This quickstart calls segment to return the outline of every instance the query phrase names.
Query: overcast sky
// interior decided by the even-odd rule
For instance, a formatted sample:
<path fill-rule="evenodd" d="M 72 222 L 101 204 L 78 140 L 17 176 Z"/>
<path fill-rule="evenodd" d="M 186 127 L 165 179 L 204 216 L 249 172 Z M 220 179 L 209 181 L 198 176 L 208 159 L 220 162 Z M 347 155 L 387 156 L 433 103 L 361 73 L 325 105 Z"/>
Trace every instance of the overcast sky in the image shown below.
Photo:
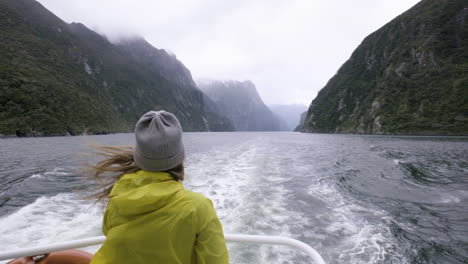
<path fill-rule="evenodd" d="M 143 36 L 156 47 L 171 51 L 188 67 L 195 79 L 219 79 L 252 80 L 266 104 L 282 104 L 301 103 L 308 106 L 317 93 L 336 72 L 365 37 L 417 3 L 418 0 L 236 0 L 229 1 L 213 0 L 138 0 L 38 0 L 46 7 L 66 22 L 80 22 L 92 29 L 113 39 L 134 34 Z"/>

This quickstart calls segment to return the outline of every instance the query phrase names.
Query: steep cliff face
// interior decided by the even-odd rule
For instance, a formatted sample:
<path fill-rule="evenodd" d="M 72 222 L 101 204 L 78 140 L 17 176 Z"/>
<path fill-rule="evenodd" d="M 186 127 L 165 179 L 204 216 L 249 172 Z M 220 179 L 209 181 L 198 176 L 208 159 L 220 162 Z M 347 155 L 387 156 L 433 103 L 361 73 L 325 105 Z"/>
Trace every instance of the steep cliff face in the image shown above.
<path fill-rule="evenodd" d="M 417 134 L 468 134 L 468 24 L 468 2 L 464 0 L 424 0 L 367 37 L 321 91 L 311 104 L 302 131 L 307 132 L 350 133 L 373 133 L 377 134 L 394 133 Z"/>
<path fill-rule="evenodd" d="M 258 93 L 254 84 L 250 81 L 246 81 L 242 82 L 238 81 L 201 81 L 197 83 L 201 90 L 205 92 L 208 97 L 217 104 L 220 111 L 223 115 L 229 118 L 232 122 L 236 131 L 276 131 L 281 130 L 280 121 L 263 102 Z"/>
<path fill-rule="evenodd" d="M 177 85 L 180 89 L 175 90 L 174 94 L 176 101 L 184 102 L 188 100 L 193 105 L 201 105 L 200 110 L 204 122 L 208 131 L 233 131 L 234 127 L 228 118 L 219 114 L 219 110 L 216 104 L 197 87 L 190 72 L 183 63 L 178 60 L 175 55 L 169 53 L 162 49 L 158 49 L 154 47 L 144 39 L 136 37 L 137 38 L 128 38 L 120 40 L 116 45 L 132 57 L 137 62 L 144 65 L 149 71 L 156 75 L 160 76 L 164 79 Z"/>
<path fill-rule="evenodd" d="M 116 45 L 79 23 L 66 24 L 34 0 L 0 0 L 0 31 L 2 38 L 0 47 L 0 134 L 33 135 L 77 134 L 85 132 L 92 133 L 102 133 L 131 131 L 138 118 L 147 111 L 163 109 L 174 113 L 179 119 L 185 131 L 206 131 L 215 127 L 222 130 L 230 125 L 226 119 L 216 113 L 205 112 L 211 103 L 196 87 L 189 72 L 182 63 L 162 50 L 158 50 L 142 39 L 133 39 Z"/>
<path fill-rule="evenodd" d="M 295 127 L 294 132 L 299 132 L 303 130 L 304 128 L 305 118 L 306 120 L 307 114 L 308 112 L 306 111 L 304 112 L 300 115 L 300 120 L 299 124 Z"/>

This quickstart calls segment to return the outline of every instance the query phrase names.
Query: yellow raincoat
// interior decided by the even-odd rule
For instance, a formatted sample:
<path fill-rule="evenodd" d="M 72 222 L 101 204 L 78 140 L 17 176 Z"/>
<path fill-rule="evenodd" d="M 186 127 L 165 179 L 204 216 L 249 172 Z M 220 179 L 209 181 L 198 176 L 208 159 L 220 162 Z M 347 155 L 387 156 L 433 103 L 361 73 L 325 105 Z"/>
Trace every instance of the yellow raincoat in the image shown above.
<path fill-rule="evenodd" d="M 170 174 L 162 172 L 151 172 L 142 170 L 135 173 L 124 175 L 114 186 L 111 192 L 109 202 L 104 216 L 103 231 L 107 238 L 105 242 L 93 258 L 91 264 L 99 264 L 103 263 L 116 264 L 120 263 L 131 264 L 137 263 L 186 264 L 194 263 L 201 264 L 223 264 L 229 262 L 227 249 L 221 224 L 217 216 L 211 201 L 202 195 L 185 190 L 180 182 L 174 181 Z"/>

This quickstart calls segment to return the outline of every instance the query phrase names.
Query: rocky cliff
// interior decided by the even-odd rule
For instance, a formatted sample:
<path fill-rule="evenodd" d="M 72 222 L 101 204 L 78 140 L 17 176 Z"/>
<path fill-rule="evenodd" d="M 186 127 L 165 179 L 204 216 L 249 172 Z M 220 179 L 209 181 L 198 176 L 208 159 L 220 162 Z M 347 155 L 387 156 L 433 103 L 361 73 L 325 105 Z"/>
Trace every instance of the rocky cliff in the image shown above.
<path fill-rule="evenodd" d="M 299 124 L 295 127 L 294 132 L 299 132 L 303 130 L 306 117 L 307 117 L 307 113 L 309 112 L 306 111 L 302 113 L 301 112 Z"/>
<path fill-rule="evenodd" d="M 306 132 L 398 134 L 468 134 L 468 2 L 464 0 L 423 0 L 412 8 L 367 37 L 318 94 L 311 104 L 302 131 Z"/>
<path fill-rule="evenodd" d="M 206 80 L 197 82 L 199 88 L 214 102 L 218 105 L 219 110 L 221 114 L 229 118 L 232 122 L 236 131 L 277 131 L 282 130 L 281 122 L 263 102 L 258 93 L 254 84 L 250 81 L 246 81 L 242 82 L 238 81 L 208 81 Z"/>
<path fill-rule="evenodd" d="M 228 119 L 216 113 L 206 112 L 215 105 L 195 86 L 190 73 L 184 65 L 173 56 L 162 50 L 157 49 L 141 38 L 129 39 L 115 44 L 79 23 L 67 24 L 50 12 L 37 2 L 32 0 L 0 0 L 0 57 L 0 134 L 12 135 L 58 135 L 88 133 L 131 132 L 138 118 L 147 111 L 163 109 L 174 113 L 180 120 L 185 131 L 231 130 L 232 126 Z"/>

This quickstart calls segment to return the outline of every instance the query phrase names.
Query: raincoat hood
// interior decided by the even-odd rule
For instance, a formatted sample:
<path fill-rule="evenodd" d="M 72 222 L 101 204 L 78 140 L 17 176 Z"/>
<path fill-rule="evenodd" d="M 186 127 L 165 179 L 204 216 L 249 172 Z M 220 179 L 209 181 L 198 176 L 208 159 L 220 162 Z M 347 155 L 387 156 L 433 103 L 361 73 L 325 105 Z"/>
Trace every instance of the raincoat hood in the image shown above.
<path fill-rule="evenodd" d="M 135 173 L 124 175 L 114 186 L 110 194 L 110 202 L 120 216 L 127 216 L 138 215 L 157 210 L 165 206 L 174 196 L 178 192 L 184 189 L 182 183 L 175 181 L 169 173 L 161 172 L 151 172 L 141 170 Z"/>

